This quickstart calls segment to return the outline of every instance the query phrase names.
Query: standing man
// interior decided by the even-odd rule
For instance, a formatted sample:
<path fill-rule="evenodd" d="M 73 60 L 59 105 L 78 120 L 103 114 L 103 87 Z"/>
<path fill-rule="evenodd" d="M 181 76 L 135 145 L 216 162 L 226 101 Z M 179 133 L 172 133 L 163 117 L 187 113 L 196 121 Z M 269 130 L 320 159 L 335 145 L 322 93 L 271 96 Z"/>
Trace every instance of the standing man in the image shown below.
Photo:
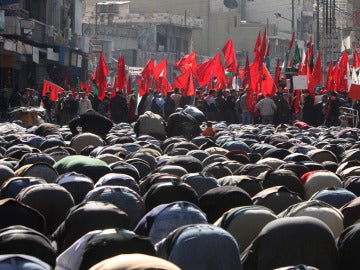
<path fill-rule="evenodd" d="M 174 100 L 175 104 L 175 111 L 180 105 L 180 100 L 182 95 L 180 93 L 178 88 L 175 88 L 174 91 L 173 95 L 172 93 L 170 97 Z"/>
<path fill-rule="evenodd" d="M 339 110 L 341 105 L 340 102 L 340 101 L 335 92 L 331 92 L 330 95 L 329 101 L 328 101 L 326 109 L 325 118 L 326 119 L 325 124 L 327 127 L 334 126 L 339 126 L 340 124 L 339 116 L 340 114 Z"/>
<path fill-rule="evenodd" d="M 262 120 L 262 124 L 273 124 L 273 120 L 277 107 L 274 101 L 270 96 L 268 93 L 265 98 L 261 100 L 256 104 L 256 108 L 259 110 Z"/>
<path fill-rule="evenodd" d="M 254 118 L 253 113 L 249 111 L 247 103 L 247 92 L 244 92 L 239 98 L 239 108 L 241 112 L 242 125 L 243 124 L 247 125 L 249 124 L 253 124 L 254 122 Z"/>
<path fill-rule="evenodd" d="M 305 90 L 304 89 L 303 94 L 301 97 L 301 102 L 303 107 L 302 110 L 302 120 L 309 125 L 313 126 L 314 124 L 315 117 L 314 112 L 314 100 L 310 95 L 309 90 Z"/>
<path fill-rule="evenodd" d="M 235 124 L 237 121 L 236 115 L 236 111 L 235 107 L 237 96 L 236 98 L 237 93 L 236 90 L 232 89 L 231 91 L 230 89 L 230 95 L 227 96 L 226 101 L 226 120 L 228 124 Z"/>
<path fill-rule="evenodd" d="M 110 111 L 111 117 L 114 122 L 115 123 L 128 122 L 128 108 L 127 101 L 125 95 L 122 91 L 117 91 L 116 96 L 111 99 L 110 104 Z"/>
<path fill-rule="evenodd" d="M 78 114 L 81 115 L 85 113 L 87 111 L 91 109 L 92 109 L 92 104 L 91 102 L 85 94 L 86 93 L 82 92 L 81 91 L 80 96 L 78 111 Z"/>

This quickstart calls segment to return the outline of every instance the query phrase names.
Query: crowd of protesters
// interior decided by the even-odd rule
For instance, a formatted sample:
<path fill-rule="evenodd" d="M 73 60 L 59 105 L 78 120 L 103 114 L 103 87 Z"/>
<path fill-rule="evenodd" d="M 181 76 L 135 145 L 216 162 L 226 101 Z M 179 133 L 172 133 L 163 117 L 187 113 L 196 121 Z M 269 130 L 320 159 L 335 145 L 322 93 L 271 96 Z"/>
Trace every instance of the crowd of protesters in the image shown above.
<path fill-rule="evenodd" d="M 9 119 L 9 110 L 16 107 L 43 106 L 45 110 L 44 121 L 64 125 L 75 117 L 84 113 L 88 110 L 92 109 L 109 118 L 115 123 L 125 122 L 132 123 L 147 110 L 162 116 L 166 120 L 177 108 L 192 105 L 201 110 L 209 121 L 225 121 L 229 124 L 235 124 L 239 123 L 246 124 L 291 124 L 296 120 L 300 120 L 312 126 L 351 126 L 355 125 L 348 118 L 344 117 L 342 108 L 351 108 L 359 112 L 360 106 L 360 101 L 348 99 L 346 91 L 338 92 L 326 91 L 320 88 L 315 89 L 315 95 L 311 96 L 309 90 L 301 90 L 299 95 L 296 90 L 291 92 L 283 85 L 279 84 L 277 93 L 272 97 L 259 95 L 255 105 L 255 112 L 248 109 L 247 92 L 242 89 L 237 90 L 229 89 L 219 91 L 198 89 L 195 97 L 186 97 L 181 95 L 181 90 L 175 89 L 164 96 L 157 92 L 150 92 L 142 97 L 137 97 L 135 91 L 128 95 L 118 91 L 113 97 L 110 92 L 101 101 L 96 94 L 85 95 L 85 92 L 76 93 L 70 92 L 60 93 L 56 102 L 50 100 L 48 92 L 45 97 L 38 91 L 31 89 L 14 90 L 10 95 L 5 90 L 0 93 L 0 110 L 2 122 Z"/>

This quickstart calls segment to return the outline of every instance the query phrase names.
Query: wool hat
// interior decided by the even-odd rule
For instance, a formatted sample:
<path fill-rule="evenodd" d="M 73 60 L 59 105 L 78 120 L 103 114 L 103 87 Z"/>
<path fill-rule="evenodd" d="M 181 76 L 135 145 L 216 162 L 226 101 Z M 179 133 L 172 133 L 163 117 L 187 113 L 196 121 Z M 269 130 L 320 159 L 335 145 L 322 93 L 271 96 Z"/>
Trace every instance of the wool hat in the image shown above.
<path fill-rule="evenodd" d="M 106 174 L 112 172 L 111 168 L 103 161 L 98 159 L 79 155 L 75 155 L 71 156 L 65 157 L 58 161 L 54 165 L 55 170 L 57 171 L 59 175 L 64 173 L 73 171 L 84 174 L 89 177 L 95 182 L 101 177 Z"/>

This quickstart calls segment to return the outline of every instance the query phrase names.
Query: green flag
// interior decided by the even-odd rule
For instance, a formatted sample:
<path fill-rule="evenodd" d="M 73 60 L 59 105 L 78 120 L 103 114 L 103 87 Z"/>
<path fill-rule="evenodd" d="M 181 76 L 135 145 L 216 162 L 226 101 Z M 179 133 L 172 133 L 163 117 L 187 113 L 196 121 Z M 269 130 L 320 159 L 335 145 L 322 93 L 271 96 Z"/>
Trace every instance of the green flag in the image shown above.
<path fill-rule="evenodd" d="M 93 89 L 94 95 L 98 96 L 98 88 L 95 84 Z"/>
<path fill-rule="evenodd" d="M 296 72 L 298 71 L 301 60 L 300 50 L 299 49 L 297 43 L 296 45 L 294 55 L 292 66 L 292 71 Z"/>

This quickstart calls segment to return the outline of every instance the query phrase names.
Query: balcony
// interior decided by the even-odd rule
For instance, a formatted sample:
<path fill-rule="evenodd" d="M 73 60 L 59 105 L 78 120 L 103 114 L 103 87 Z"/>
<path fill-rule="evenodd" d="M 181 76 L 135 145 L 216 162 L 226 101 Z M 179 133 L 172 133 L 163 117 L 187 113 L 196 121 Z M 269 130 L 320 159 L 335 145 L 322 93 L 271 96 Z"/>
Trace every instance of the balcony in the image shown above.
<path fill-rule="evenodd" d="M 36 20 L 32 19 L 24 18 L 16 16 L 5 16 L 5 30 L 0 32 L 1 35 L 5 36 L 30 43 L 36 45 L 47 43 L 47 39 L 45 41 L 46 25 Z"/>

